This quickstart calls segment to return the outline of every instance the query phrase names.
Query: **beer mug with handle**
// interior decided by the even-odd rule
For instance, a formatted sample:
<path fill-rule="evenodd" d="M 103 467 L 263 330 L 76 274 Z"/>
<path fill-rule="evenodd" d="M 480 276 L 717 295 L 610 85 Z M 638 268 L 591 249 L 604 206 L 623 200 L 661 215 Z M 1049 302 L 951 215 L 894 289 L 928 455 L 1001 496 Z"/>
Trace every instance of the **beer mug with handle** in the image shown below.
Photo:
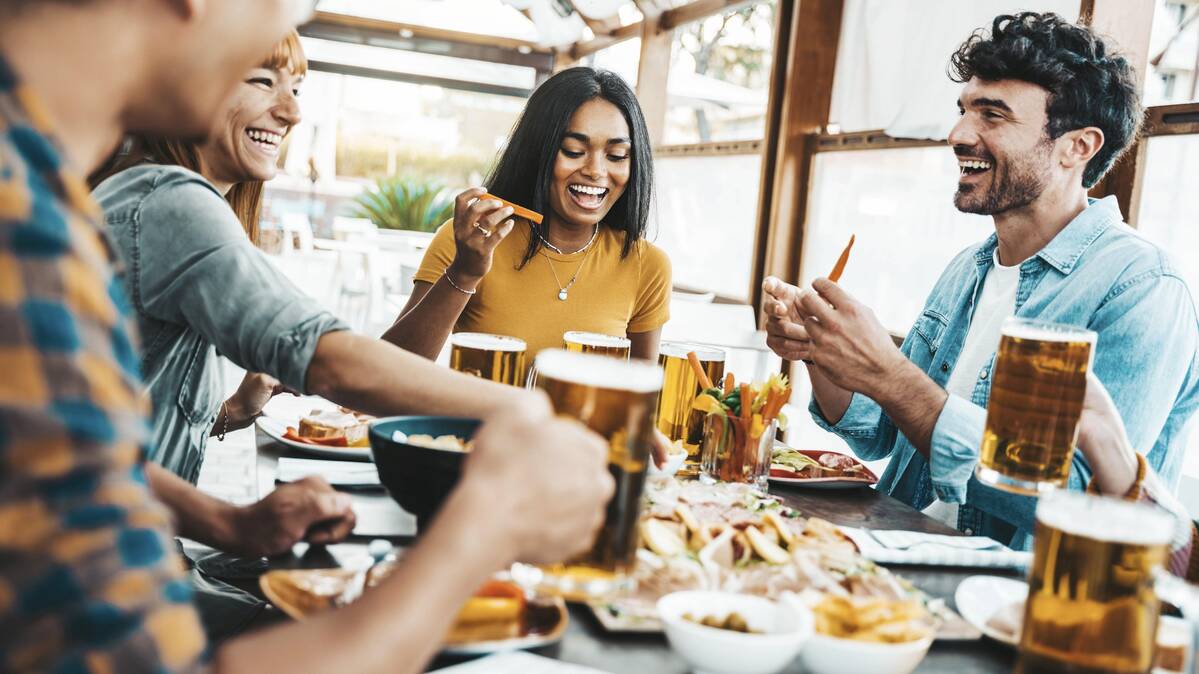
<path fill-rule="evenodd" d="M 1012 317 L 1004 322 L 994 367 L 985 427 L 976 474 L 981 482 L 1012 492 L 1033 495 L 1063 487 L 1067 484 L 1077 438 L 1079 421 L 1086 389 L 1086 377 L 1091 365 L 1097 336 L 1095 332 L 1077 327 Z"/>
<path fill-rule="evenodd" d="M 551 349 L 540 352 L 536 358 L 537 386 L 546 392 L 556 413 L 576 419 L 604 438 L 609 444 L 608 464 L 616 485 L 616 491 L 606 510 L 604 522 L 589 552 L 565 563 L 537 569 L 537 578 L 529 579 L 530 567 L 513 568 L 514 578 L 523 584 L 536 586 L 541 590 L 580 600 L 602 597 L 625 590 L 631 586 L 629 575 L 634 564 L 639 540 L 638 531 L 644 486 L 653 442 L 653 419 L 656 401 L 663 379 L 661 367 L 646 361 L 616 361 L 609 357 Z"/>
<path fill-rule="evenodd" d="M 1180 606 L 1194 622 L 1199 604 L 1199 593 L 1165 570 L 1173 540 L 1188 533 L 1172 514 L 1153 505 L 1064 491 L 1044 495 L 1037 504 L 1034 554 L 1029 573 L 1029 589 L 1019 647 L 1018 673 L 1066 672 L 1116 674 L 1148 674 L 1154 665 L 1161 599 Z M 1194 639 L 1193 621 L 1190 636 Z"/>

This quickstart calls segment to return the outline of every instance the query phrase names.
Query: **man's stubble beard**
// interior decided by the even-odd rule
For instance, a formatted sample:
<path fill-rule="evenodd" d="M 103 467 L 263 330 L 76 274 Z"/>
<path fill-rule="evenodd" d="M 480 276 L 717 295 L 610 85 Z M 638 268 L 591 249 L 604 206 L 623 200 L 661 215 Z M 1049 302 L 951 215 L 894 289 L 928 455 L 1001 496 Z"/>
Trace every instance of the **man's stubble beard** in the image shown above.
<path fill-rule="evenodd" d="M 1029 205 L 1043 194 L 1047 184 L 1048 160 L 1053 144 L 1052 139 L 1047 138 L 1027 154 L 1028 160 L 1019 163 L 995 161 L 990 187 L 984 195 L 977 197 L 976 193 L 980 185 L 960 185 L 954 196 L 954 205 L 960 212 L 992 216 Z"/>

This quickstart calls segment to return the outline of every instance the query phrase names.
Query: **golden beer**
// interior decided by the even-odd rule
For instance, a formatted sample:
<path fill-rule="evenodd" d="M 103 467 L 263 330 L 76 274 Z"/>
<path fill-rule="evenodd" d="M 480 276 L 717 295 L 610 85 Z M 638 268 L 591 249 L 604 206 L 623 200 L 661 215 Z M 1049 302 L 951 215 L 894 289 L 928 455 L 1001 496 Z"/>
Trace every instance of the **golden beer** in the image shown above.
<path fill-rule="evenodd" d="M 1086 387 L 1086 377 L 1091 365 L 1096 332 L 1070 326 L 1009 317 L 1003 326 L 994 369 L 985 427 L 976 474 L 980 481 L 1008 491 L 1032 495 L 1065 486 L 1069 475 Z"/>
<path fill-rule="evenodd" d="M 1037 505 L 1034 553 L 1021 637 L 1018 671 L 1030 674 L 1043 672 L 1141 674 L 1149 672 L 1154 658 L 1159 611 L 1155 581 L 1167 558 L 1174 533 L 1174 519 L 1164 511 L 1147 505 L 1067 491 L 1044 496 Z"/>
<path fill-rule="evenodd" d="M 568 351 L 580 353 L 588 353 L 628 360 L 630 357 L 631 341 L 625 337 L 578 331 L 571 331 L 563 334 L 564 348 Z"/>
<path fill-rule="evenodd" d="M 661 344 L 659 355 L 659 365 L 663 368 L 664 380 L 655 415 L 657 429 L 672 441 L 681 441 L 689 454 L 679 475 L 693 477 L 698 476 L 700 464 L 700 448 L 704 431 L 704 412 L 691 409 L 692 402 L 700 392 L 700 384 L 686 356 L 690 352 L 695 351 L 704 372 L 713 383 L 723 381 L 725 365 L 725 352 L 720 349 L 689 344 L 665 342 Z"/>
<path fill-rule="evenodd" d="M 636 361 L 616 364 L 609 358 L 560 350 L 546 350 L 537 355 L 538 386 L 547 393 L 557 414 L 575 418 L 606 439 L 609 445 L 609 469 L 616 483 L 616 491 L 608 505 L 604 523 L 590 551 L 568 563 L 546 567 L 542 584 L 563 595 L 579 598 L 602 596 L 627 587 L 627 574 L 634 564 L 638 542 L 638 524 L 646 473 L 651 451 L 654 404 L 662 384 L 662 371 L 656 364 Z"/>
<path fill-rule="evenodd" d="M 457 333 L 450 336 L 451 345 L 450 366 L 453 370 L 492 381 L 512 385 L 523 385 L 525 373 L 526 343 L 522 340 L 507 336 L 479 333 Z"/>

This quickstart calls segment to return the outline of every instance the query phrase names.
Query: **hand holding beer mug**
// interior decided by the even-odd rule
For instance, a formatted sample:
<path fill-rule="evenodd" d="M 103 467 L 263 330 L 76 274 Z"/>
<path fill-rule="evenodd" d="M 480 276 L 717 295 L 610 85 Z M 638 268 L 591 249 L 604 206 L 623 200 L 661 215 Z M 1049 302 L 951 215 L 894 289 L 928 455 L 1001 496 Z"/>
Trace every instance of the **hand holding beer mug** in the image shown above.
<path fill-rule="evenodd" d="M 1086 389 L 1086 377 L 1091 366 L 1097 334 L 1092 331 L 1071 326 L 1011 317 L 1005 321 L 995 363 L 984 433 L 976 475 L 981 482 L 1012 492 L 1033 495 L 1066 486 L 1077 438 L 1079 421 Z"/>
<path fill-rule="evenodd" d="M 1163 570 L 1178 524 L 1168 512 L 1151 505 L 1065 491 L 1044 495 L 1037 504 L 1034 552 L 1019 648 L 1018 673 L 1067 672 L 1117 674 L 1148 674 L 1154 661 L 1160 604 L 1159 597 L 1182 607 L 1193 622 L 1194 590 Z"/>
<path fill-rule="evenodd" d="M 540 588 L 569 597 L 581 599 L 599 597 L 627 589 L 630 583 L 627 576 L 635 561 L 641 503 L 652 443 L 654 405 L 662 383 L 662 370 L 655 364 L 640 361 L 620 362 L 607 357 L 556 350 L 546 350 L 537 355 L 538 386 L 546 392 L 556 413 L 576 419 L 608 441 L 608 467 L 616 485 L 615 494 L 608 505 L 604 523 L 589 552 L 567 563 L 545 567 L 536 583 Z"/>
<path fill-rule="evenodd" d="M 450 342 L 452 347 L 450 359 L 450 366 L 453 370 L 499 383 L 514 385 L 523 384 L 525 375 L 526 343 L 520 339 L 499 335 L 463 332 L 451 335 Z"/>

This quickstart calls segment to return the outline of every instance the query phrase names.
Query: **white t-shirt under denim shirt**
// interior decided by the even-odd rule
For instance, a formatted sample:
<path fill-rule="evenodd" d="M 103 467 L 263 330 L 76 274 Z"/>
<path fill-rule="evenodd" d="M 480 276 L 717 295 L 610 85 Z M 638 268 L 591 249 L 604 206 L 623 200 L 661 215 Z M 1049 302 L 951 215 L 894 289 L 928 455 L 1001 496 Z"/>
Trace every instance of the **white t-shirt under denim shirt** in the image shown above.
<path fill-rule="evenodd" d="M 1020 276 L 1020 265 L 1002 266 L 998 261 L 998 247 L 993 256 L 993 264 L 984 280 L 982 292 L 974 311 L 963 347 L 946 386 L 949 393 L 967 400 L 971 399 L 981 370 L 991 362 L 997 352 L 1004 320 L 1014 314 L 1016 297 Z M 954 528 L 957 528 L 958 504 L 944 502 L 937 499 L 922 512 Z"/>

